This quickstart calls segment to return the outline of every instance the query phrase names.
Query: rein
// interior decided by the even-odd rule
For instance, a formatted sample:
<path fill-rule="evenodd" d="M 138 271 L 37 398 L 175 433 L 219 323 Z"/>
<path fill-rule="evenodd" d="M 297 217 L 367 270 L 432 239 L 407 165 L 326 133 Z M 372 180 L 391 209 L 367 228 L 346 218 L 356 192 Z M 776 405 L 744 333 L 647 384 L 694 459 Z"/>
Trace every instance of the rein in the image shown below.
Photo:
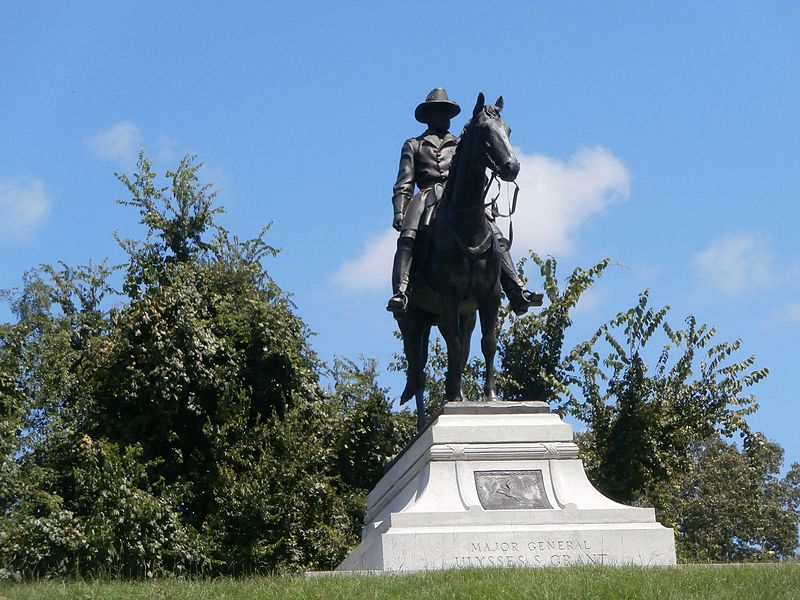
<path fill-rule="evenodd" d="M 492 220 L 499 218 L 509 218 L 509 232 L 508 247 L 510 248 L 513 242 L 513 222 L 511 218 L 516 211 L 518 196 L 520 188 L 516 181 L 509 182 L 516 186 L 512 198 L 509 204 L 508 212 L 504 214 L 498 209 L 498 200 L 501 193 L 501 187 L 500 180 L 498 176 L 498 168 L 490 156 L 487 154 L 491 176 L 483 190 L 480 203 L 472 206 L 457 206 L 449 205 L 449 209 L 455 212 L 471 210 L 484 210 L 491 207 L 491 212 Z M 459 238 L 455 236 L 459 244 L 463 250 L 470 254 L 475 254 L 477 251 L 482 252 L 489 248 L 488 247 L 485 240 L 477 248 L 469 248 L 465 247 Z M 497 184 L 497 192 L 491 200 L 486 201 L 490 188 L 495 181 Z M 448 192 L 449 188 L 445 187 L 445 196 L 449 196 Z"/>
<path fill-rule="evenodd" d="M 512 182 L 515 187 L 512 200 L 509 205 L 508 214 L 503 214 L 499 209 L 497 203 L 501 191 L 499 179 L 497 180 L 498 188 L 497 193 L 491 201 L 484 204 L 484 208 L 491 206 L 491 212 L 493 219 L 502 218 L 509 218 L 509 227 L 508 246 L 510 250 L 513 243 L 513 221 L 511 218 L 516 211 L 517 205 L 517 201 L 520 188 L 516 181 Z M 496 171 L 492 171 L 492 176 L 489 181 L 484 192 L 483 200 L 485 200 L 486 195 L 492 182 L 497 179 L 497 175 Z"/>

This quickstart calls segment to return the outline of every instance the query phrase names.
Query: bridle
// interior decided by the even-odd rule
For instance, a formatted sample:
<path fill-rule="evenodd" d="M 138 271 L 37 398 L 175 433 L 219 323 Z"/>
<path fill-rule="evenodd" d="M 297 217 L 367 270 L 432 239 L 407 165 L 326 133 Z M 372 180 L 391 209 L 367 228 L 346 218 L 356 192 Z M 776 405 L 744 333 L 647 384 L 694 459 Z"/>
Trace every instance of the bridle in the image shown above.
<path fill-rule="evenodd" d="M 469 206 L 454 206 L 450 205 L 449 209 L 454 211 L 479 210 L 484 210 L 491 207 L 492 219 L 503 218 L 509 218 L 509 249 L 513 241 L 513 222 L 511 218 L 516 211 L 518 196 L 520 188 L 516 181 L 509 182 L 515 187 L 512 197 L 508 204 L 508 211 L 505 215 L 498 209 L 498 201 L 501 191 L 500 178 L 498 174 L 499 168 L 490 154 L 487 152 L 486 157 L 491 176 L 483 190 L 480 204 Z M 497 184 L 497 193 L 488 201 L 486 201 L 490 189 L 495 181 Z M 476 124 L 470 123 L 469 128 L 475 128 Z"/>
<path fill-rule="evenodd" d="M 482 192 L 481 200 L 478 204 L 469 206 L 453 206 L 450 202 L 447 203 L 449 210 L 456 212 L 471 210 L 485 210 L 491 207 L 491 220 L 498 218 L 509 218 L 509 226 L 508 245 L 510 249 L 513 239 L 513 223 L 510 219 L 516 210 L 519 189 L 519 185 L 514 181 L 510 182 L 515 186 L 513 197 L 509 202 L 508 212 L 504 214 L 498 209 L 498 201 L 501 191 L 499 168 L 488 151 L 485 155 L 491 175 Z M 470 247 L 465 245 L 451 225 L 450 230 L 454 238 L 461 249 L 467 256 L 476 257 L 487 251 L 492 245 L 494 236 L 490 228 L 484 240 L 476 246 Z M 469 130 L 477 127 L 476 122 L 471 121 L 462 134 L 462 141 L 465 136 L 475 133 Z M 490 189 L 495 181 L 497 185 L 497 192 L 490 200 L 486 200 Z M 445 190 L 445 200 L 449 195 L 450 189 L 448 186 Z"/>

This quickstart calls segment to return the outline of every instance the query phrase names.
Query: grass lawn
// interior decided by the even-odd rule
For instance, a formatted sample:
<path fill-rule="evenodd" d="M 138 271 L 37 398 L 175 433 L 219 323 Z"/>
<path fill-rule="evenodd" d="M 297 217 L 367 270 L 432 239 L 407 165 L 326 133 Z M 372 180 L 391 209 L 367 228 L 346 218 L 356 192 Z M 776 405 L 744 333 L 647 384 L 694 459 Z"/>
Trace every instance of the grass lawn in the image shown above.
<path fill-rule="evenodd" d="M 672 569 L 581 567 L 554 569 L 473 569 L 403 575 L 312 577 L 271 577 L 240 579 L 221 579 L 201 581 L 165 580 L 146 582 L 71 582 L 54 581 L 19 584 L 0 584 L 0 598 L 11 600 L 38 599 L 198 599 L 242 600 L 261 599 L 380 599 L 405 598 L 417 600 L 460 599 L 478 600 L 483 598 L 503 600 L 526 599 L 546 600 L 561 599 L 621 600 L 634 599 L 670 600 L 685 599 L 708 600 L 800 599 L 800 563 L 785 564 L 729 566 L 683 566 Z"/>

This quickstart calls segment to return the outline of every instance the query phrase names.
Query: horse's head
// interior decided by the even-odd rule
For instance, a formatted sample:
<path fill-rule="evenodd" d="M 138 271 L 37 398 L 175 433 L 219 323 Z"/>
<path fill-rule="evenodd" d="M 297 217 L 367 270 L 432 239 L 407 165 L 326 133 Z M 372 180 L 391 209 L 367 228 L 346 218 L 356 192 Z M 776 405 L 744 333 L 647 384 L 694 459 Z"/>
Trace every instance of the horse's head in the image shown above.
<path fill-rule="evenodd" d="M 469 126 L 480 141 L 479 147 L 484 149 L 483 153 L 486 166 L 498 175 L 503 181 L 515 181 L 521 166 L 510 144 L 510 128 L 500 116 L 504 103 L 501 95 L 493 106 L 485 104 L 484 94 L 480 91 Z"/>

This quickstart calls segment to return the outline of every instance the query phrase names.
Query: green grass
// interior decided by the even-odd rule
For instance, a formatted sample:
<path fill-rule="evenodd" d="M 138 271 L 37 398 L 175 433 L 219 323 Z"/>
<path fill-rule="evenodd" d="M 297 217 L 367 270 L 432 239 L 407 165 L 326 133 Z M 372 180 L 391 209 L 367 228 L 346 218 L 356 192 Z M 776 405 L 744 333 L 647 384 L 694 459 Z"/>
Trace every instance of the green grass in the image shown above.
<path fill-rule="evenodd" d="M 666 600 L 689 599 L 706 600 L 719 598 L 725 600 L 800 599 L 800 563 L 778 565 L 708 566 L 684 566 L 672 569 L 620 568 L 506 569 L 461 570 L 403 575 L 312 577 L 273 577 L 198 581 L 166 580 L 147 582 L 63 582 L 57 581 L 17 584 L 0 584 L 0 596 L 9 600 L 44 599 L 213 599 L 217 600 L 286 599 L 382 599 L 405 598 L 417 600 L 461 599 L 478 600 L 483 598 L 503 600 L 526 599 L 544 600 L 565 599 L 615 600 L 640 599 Z"/>

